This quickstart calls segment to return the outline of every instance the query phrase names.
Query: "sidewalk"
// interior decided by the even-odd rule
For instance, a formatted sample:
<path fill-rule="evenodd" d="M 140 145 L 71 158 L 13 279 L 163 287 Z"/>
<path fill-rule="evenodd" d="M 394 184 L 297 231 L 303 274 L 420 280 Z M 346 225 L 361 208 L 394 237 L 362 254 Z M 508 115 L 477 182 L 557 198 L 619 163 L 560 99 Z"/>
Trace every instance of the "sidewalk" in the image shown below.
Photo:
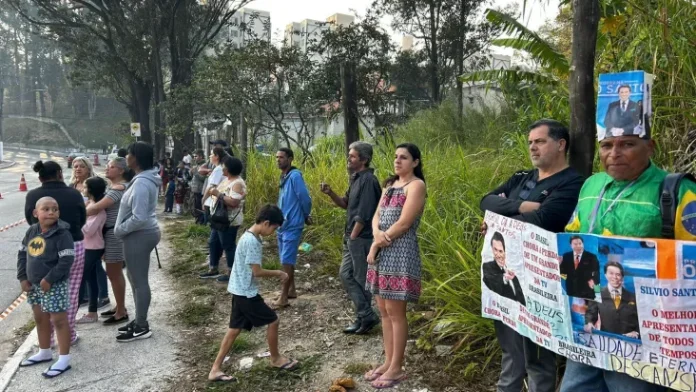
<path fill-rule="evenodd" d="M 7 160 L 3 161 L 0 161 L 0 170 L 14 166 L 17 163 L 14 161 Z"/>
<path fill-rule="evenodd" d="M 72 357 L 71 370 L 54 379 L 45 379 L 41 374 L 48 366 L 44 364 L 26 368 L 17 368 L 20 361 L 38 350 L 35 329 L 29 336 L 27 340 L 17 351 L 0 372 L 0 392 L 55 391 L 128 391 L 161 390 L 165 388 L 165 382 L 177 377 L 179 365 L 176 358 L 179 335 L 179 330 L 171 322 L 177 295 L 164 268 L 158 270 L 156 258 L 153 251 L 150 267 L 150 284 L 152 292 L 152 300 L 148 316 L 153 333 L 152 338 L 128 343 L 116 343 L 117 329 L 125 324 L 105 327 L 101 323 L 77 325 L 80 341 L 71 350 Z M 170 254 L 169 246 L 166 241 L 161 241 L 158 247 L 162 263 L 166 263 Z M 130 287 L 127 287 L 126 302 L 131 320 L 136 316 Z M 77 317 L 81 317 L 86 311 L 86 307 L 79 310 Z M 4 381 L 11 378 L 8 386 Z M 54 360 L 59 355 L 54 351 Z"/>

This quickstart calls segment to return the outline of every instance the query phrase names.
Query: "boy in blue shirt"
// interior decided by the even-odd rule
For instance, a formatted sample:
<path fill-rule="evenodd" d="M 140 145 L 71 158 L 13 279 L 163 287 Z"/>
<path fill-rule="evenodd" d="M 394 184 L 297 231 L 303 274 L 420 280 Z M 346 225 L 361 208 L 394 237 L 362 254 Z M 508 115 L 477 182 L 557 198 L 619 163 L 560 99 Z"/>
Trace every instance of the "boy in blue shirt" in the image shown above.
<path fill-rule="evenodd" d="M 208 377 L 209 381 L 230 382 L 235 381 L 234 377 L 225 374 L 221 369 L 225 357 L 243 329 L 249 331 L 254 327 L 260 327 L 268 325 L 267 332 L 267 339 L 269 347 L 271 366 L 281 370 L 294 370 L 299 362 L 280 356 L 278 349 L 278 336 L 279 322 L 276 313 L 268 307 L 264 300 L 258 293 L 257 277 L 278 277 L 281 282 L 287 282 L 288 276 L 285 272 L 278 270 L 267 270 L 262 268 L 262 243 L 261 238 L 272 234 L 282 225 L 284 220 L 282 212 L 276 205 L 265 205 L 257 214 L 254 225 L 250 228 L 240 237 L 235 254 L 235 262 L 232 269 L 228 286 L 228 290 L 232 295 L 232 308 L 228 330 L 221 343 L 219 352 Z"/>
<path fill-rule="evenodd" d="M 23 240 L 18 254 L 17 277 L 23 291 L 27 292 L 28 302 L 32 307 L 36 324 L 39 343 L 39 352 L 21 362 L 19 366 L 24 367 L 52 361 L 51 338 L 51 321 L 55 327 L 59 349 L 59 359 L 42 373 L 45 378 L 52 378 L 58 376 L 70 369 L 70 351 L 71 335 L 67 317 L 68 302 L 68 278 L 75 256 L 73 238 L 69 231 L 70 225 L 58 219 L 60 215 L 57 201 L 51 197 L 43 197 L 37 201 L 32 215 L 39 220 L 29 228 Z"/>

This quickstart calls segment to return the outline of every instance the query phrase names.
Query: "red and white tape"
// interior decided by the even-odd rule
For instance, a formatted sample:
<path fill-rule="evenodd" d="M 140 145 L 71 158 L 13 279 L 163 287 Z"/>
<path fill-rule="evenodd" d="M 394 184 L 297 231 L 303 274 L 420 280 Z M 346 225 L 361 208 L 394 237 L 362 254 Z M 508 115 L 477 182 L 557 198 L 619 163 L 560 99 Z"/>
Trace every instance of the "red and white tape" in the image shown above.
<path fill-rule="evenodd" d="M 18 307 L 27 299 L 27 296 L 25 292 L 21 292 L 23 293 L 16 299 L 13 302 L 1 315 L 0 313 L 0 321 L 2 321 L 6 318 Z"/>
<path fill-rule="evenodd" d="M 0 228 L 0 232 L 3 232 L 20 225 L 26 222 L 26 219 L 22 219 L 18 221 L 8 225 L 6 225 Z"/>

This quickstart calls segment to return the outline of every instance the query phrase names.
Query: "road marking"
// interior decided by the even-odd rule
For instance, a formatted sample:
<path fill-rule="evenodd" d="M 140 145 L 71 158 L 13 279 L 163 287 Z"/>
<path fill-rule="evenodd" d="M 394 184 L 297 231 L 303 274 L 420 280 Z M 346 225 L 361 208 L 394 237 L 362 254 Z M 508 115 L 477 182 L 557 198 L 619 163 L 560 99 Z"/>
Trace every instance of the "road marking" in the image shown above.
<path fill-rule="evenodd" d="M 24 291 L 18 298 L 14 300 L 10 306 L 1 314 L 0 315 L 0 321 L 3 321 L 5 319 L 27 299 L 27 295 Z"/>
<path fill-rule="evenodd" d="M 8 225 L 6 225 L 0 228 L 0 233 L 8 230 L 26 222 L 26 219 L 22 219 L 18 221 Z"/>

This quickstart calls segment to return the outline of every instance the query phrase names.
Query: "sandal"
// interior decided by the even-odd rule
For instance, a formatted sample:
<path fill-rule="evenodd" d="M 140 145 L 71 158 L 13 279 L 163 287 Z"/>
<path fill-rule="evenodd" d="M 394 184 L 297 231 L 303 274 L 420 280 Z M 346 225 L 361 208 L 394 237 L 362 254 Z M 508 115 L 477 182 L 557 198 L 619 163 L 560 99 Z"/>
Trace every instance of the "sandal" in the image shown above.
<path fill-rule="evenodd" d="M 41 363 L 48 362 L 52 361 L 54 359 L 52 358 L 53 357 L 42 360 L 33 360 L 28 358 L 24 360 L 20 363 L 19 367 L 27 367 L 36 365 Z"/>
<path fill-rule="evenodd" d="M 387 389 L 395 387 L 403 381 L 407 379 L 407 375 L 403 373 L 403 375 L 394 379 L 387 379 L 379 378 L 375 380 L 371 384 L 371 386 L 376 389 Z"/>
<path fill-rule="evenodd" d="M 65 369 L 54 369 L 51 367 L 42 373 L 42 376 L 46 378 L 53 378 L 63 374 L 72 368 L 69 364 Z M 51 373 L 51 372 L 55 372 L 56 373 Z"/>
<path fill-rule="evenodd" d="M 235 377 L 224 374 L 220 374 L 222 375 L 219 375 L 213 379 L 208 379 L 208 381 L 213 382 L 220 382 L 224 383 L 231 382 L 237 382 L 237 378 Z"/>
<path fill-rule="evenodd" d="M 367 372 L 363 377 L 365 381 L 371 382 L 376 380 L 381 377 L 384 373 L 376 372 L 376 368 L 374 368 Z"/>
<path fill-rule="evenodd" d="M 94 318 L 87 315 L 85 315 L 76 321 L 76 324 L 88 324 L 95 323 L 98 321 L 96 316 Z"/>
<path fill-rule="evenodd" d="M 291 371 L 295 370 L 298 366 L 299 365 L 298 361 L 290 359 L 286 362 L 286 363 L 279 367 L 276 367 L 277 370 L 282 371 Z"/>

